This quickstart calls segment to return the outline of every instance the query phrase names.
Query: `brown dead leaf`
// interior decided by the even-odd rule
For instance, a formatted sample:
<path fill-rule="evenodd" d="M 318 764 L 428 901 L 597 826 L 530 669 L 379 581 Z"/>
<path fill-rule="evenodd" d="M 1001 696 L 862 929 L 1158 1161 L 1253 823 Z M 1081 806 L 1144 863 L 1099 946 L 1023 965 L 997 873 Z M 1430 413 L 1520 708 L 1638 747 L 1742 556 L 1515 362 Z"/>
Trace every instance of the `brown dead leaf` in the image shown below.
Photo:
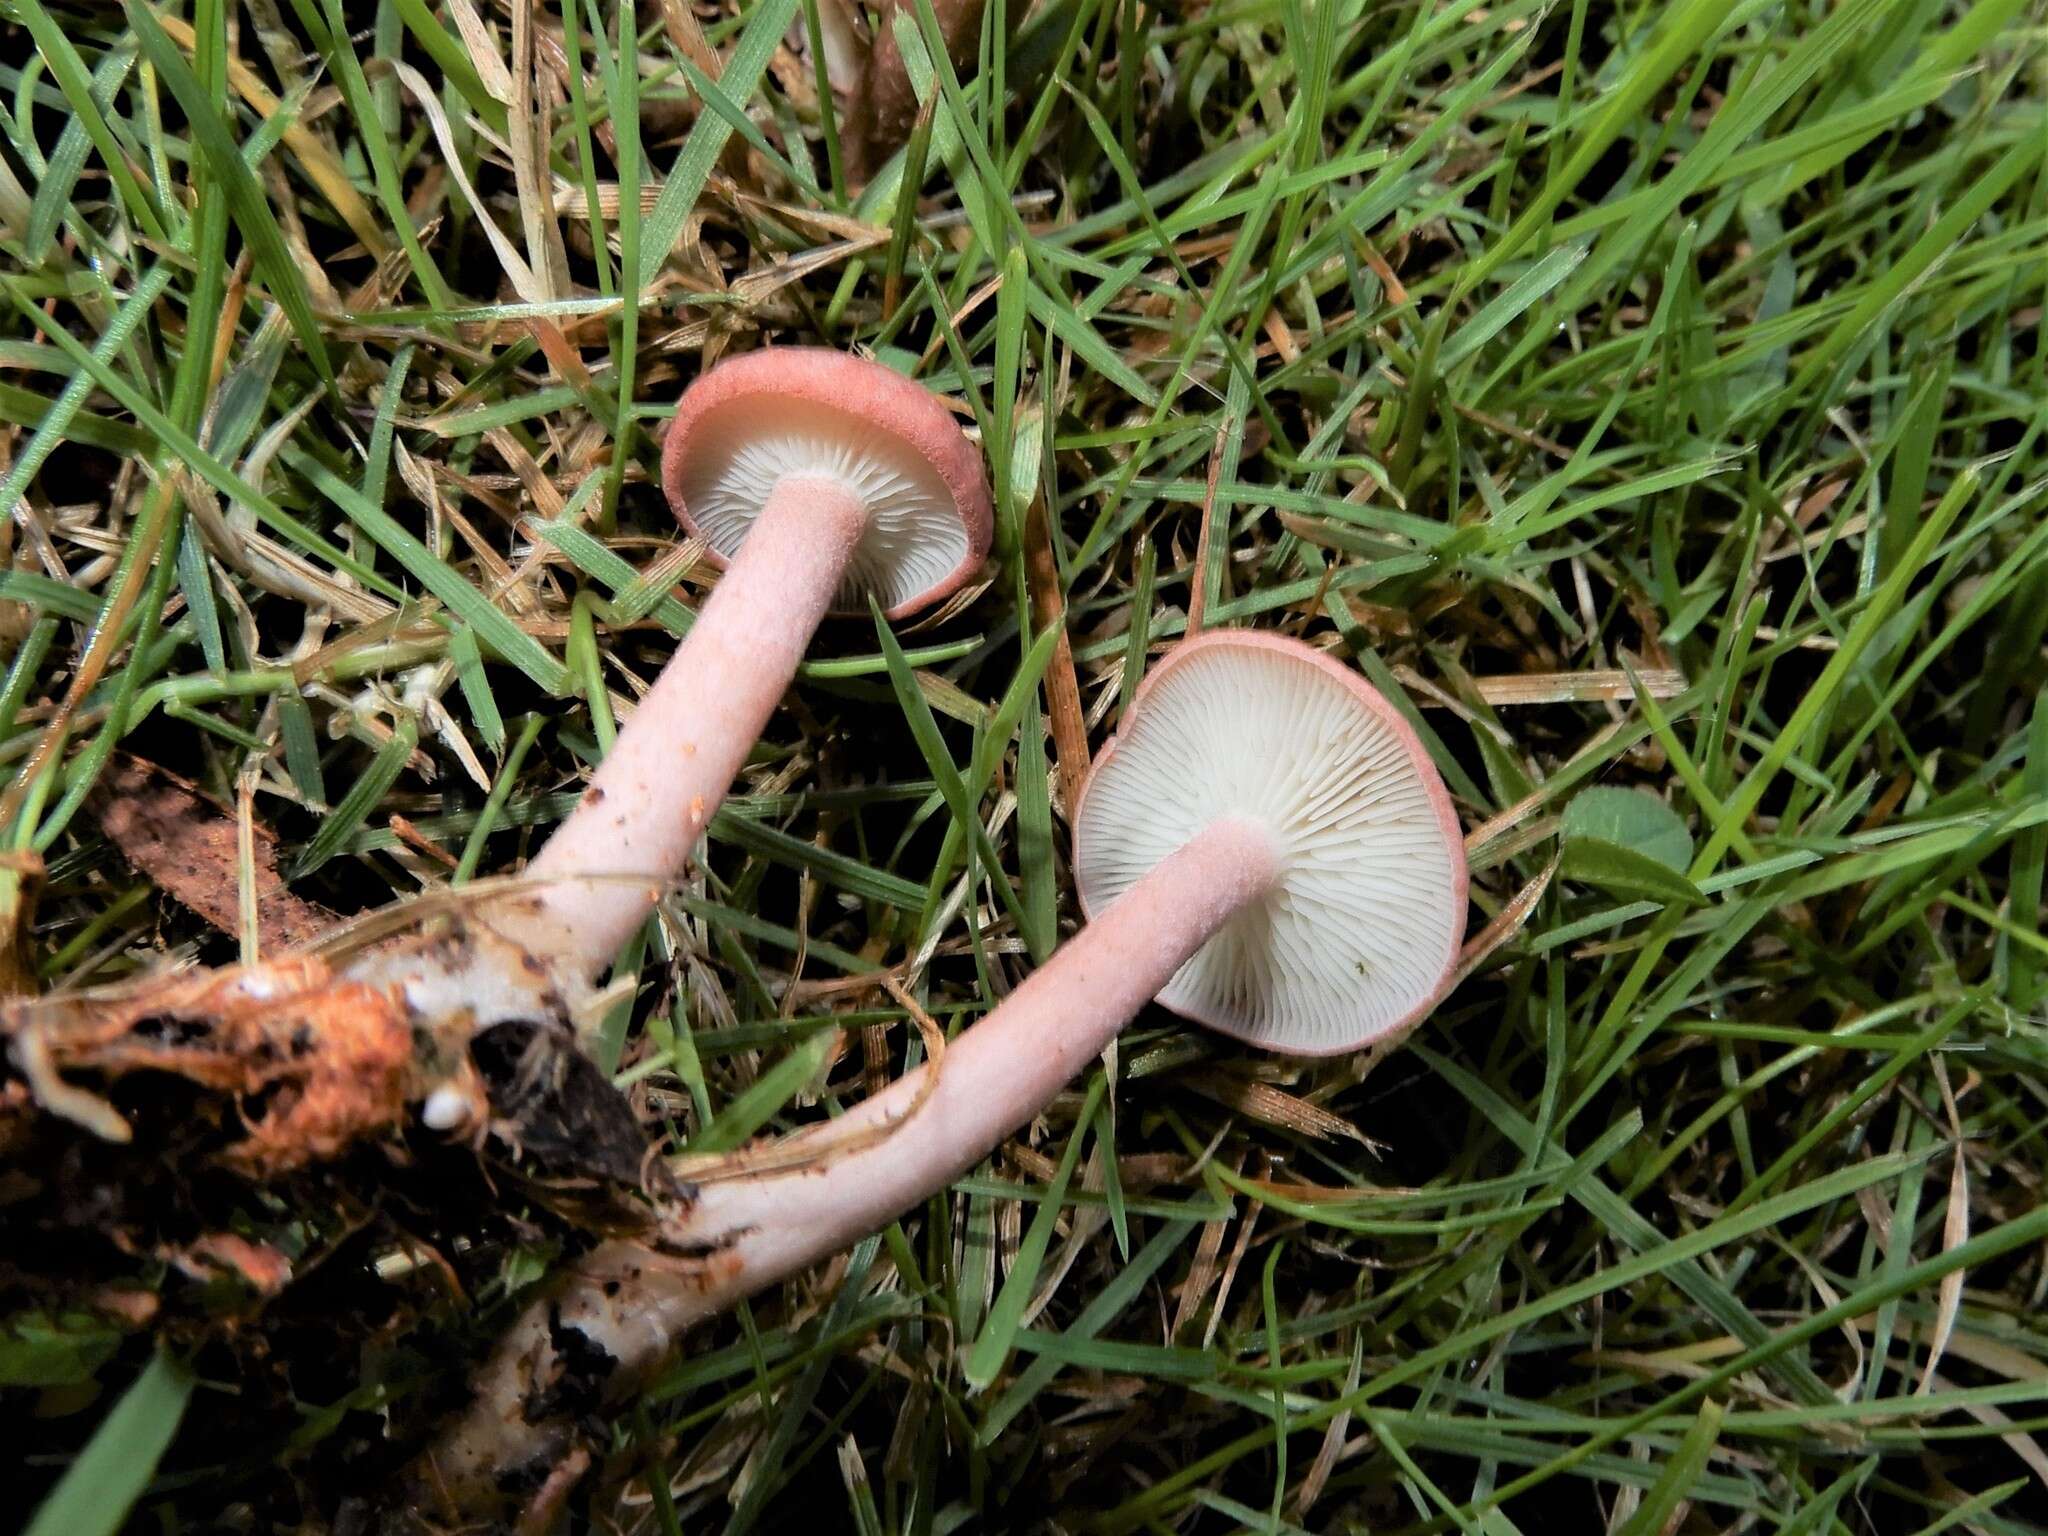
<path fill-rule="evenodd" d="M 137 759 L 122 759 L 105 775 L 97 795 L 100 827 L 139 873 L 220 931 L 231 936 L 241 931 L 236 819 L 195 786 L 156 765 Z M 266 952 L 282 952 L 313 944 L 340 921 L 337 915 L 290 892 L 276 869 L 276 835 L 260 824 L 255 827 L 253 871 L 259 942 Z"/>

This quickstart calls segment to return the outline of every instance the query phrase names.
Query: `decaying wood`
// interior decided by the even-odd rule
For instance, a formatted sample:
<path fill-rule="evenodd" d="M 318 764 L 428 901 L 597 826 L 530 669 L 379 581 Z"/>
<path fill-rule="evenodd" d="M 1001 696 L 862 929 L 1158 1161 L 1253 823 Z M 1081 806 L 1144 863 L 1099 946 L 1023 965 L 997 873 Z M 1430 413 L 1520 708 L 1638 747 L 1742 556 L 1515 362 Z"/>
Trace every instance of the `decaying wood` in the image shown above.
<path fill-rule="evenodd" d="M 37 1103 L 107 1140 L 127 1141 L 131 1128 L 111 1105 L 75 1084 L 81 1076 L 103 1085 L 143 1072 L 165 1073 L 230 1097 L 245 1108 L 262 1097 L 261 1117 L 243 1114 L 243 1137 L 222 1152 L 223 1163 L 263 1178 L 334 1156 L 357 1140 L 389 1131 L 404 1110 L 415 1045 L 404 1002 L 392 992 L 338 976 L 325 960 L 307 958 L 155 979 L 144 985 L 0 1006 L 0 1037 Z"/>

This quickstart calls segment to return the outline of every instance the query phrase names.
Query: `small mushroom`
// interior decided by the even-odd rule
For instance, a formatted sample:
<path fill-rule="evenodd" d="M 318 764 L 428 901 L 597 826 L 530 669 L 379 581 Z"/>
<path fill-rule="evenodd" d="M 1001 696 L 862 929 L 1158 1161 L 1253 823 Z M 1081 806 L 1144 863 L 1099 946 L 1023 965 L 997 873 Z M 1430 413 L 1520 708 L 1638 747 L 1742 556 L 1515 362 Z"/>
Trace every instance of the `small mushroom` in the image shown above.
<path fill-rule="evenodd" d="M 1210 1028 L 1265 1048 L 1297 1056 L 1324 1056 L 1370 1046 L 1414 1023 L 1434 1002 L 1456 962 L 1465 922 L 1467 879 L 1462 837 L 1447 791 L 1413 730 L 1385 698 L 1353 670 L 1295 641 L 1260 634 L 1218 632 L 1183 643 L 1148 677 L 1134 701 L 1131 718 L 1093 765 L 1075 819 L 1075 872 L 1082 910 L 1096 919 L 1148 904 L 1165 912 L 1140 931 L 1171 938 L 1181 910 L 1241 899 L 1158 992 L 1158 1002 Z M 1178 856 L 1221 877 L 1192 873 L 1163 888 L 1153 873 Z M 1242 852 L 1219 858 L 1200 851 L 1242 844 Z"/>
<path fill-rule="evenodd" d="M 685 392 L 663 446 L 663 485 L 683 526 L 704 538 L 723 573 L 684 642 L 626 724 L 577 807 L 527 868 L 537 894 L 492 916 L 495 927 L 554 963 L 572 983 L 598 972 L 643 921 L 661 889 L 679 873 L 795 673 L 816 627 L 828 611 L 862 612 L 871 593 L 889 618 L 906 617 L 954 591 L 978 569 L 988 549 L 992 509 L 978 453 L 937 396 L 883 365 L 825 349 L 775 348 L 734 358 L 705 373 Z"/>
<path fill-rule="evenodd" d="M 662 1230 L 659 1257 L 637 1242 L 603 1242 L 504 1338 L 477 1382 L 477 1401 L 440 1441 L 432 1461 L 438 1484 L 470 1498 L 512 1469 L 560 1454 L 571 1426 L 520 1415 L 520 1394 L 573 1332 L 612 1363 L 606 1397 L 634 1392 L 689 1325 L 847 1246 L 955 1179 L 1034 1115 L 1152 999 L 1233 1036 L 1291 1055 L 1325 1055 L 1392 1041 L 1426 1014 L 1451 982 L 1465 923 L 1467 873 L 1462 839 L 1445 788 L 1412 729 L 1383 697 L 1346 667 L 1295 641 L 1240 633 L 1214 633 L 1183 643 L 1147 678 L 1115 740 L 1098 758 L 1076 814 L 1074 866 L 1089 924 L 944 1054 L 815 1132 L 818 1157 L 800 1167 L 708 1180 Z"/>
<path fill-rule="evenodd" d="M 1218 631 L 1183 643 L 1147 677 L 1115 739 L 1096 759 L 1075 817 L 1075 873 L 1088 924 L 997 1008 L 949 1046 L 936 1073 L 914 1072 L 833 1122 L 833 1140 L 889 1129 L 824 1170 L 708 1183 L 689 1224 L 700 1234 L 738 1234 L 724 1253 L 747 1291 L 834 1252 L 956 1177 L 1037 1112 L 1151 1000 L 1226 1034 L 1283 1054 L 1322 1057 L 1392 1040 L 1432 1009 L 1452 978 L 1465 926 L 1467 874 L 1462 837 L 1445 787 L 1412 728 L 1373 687 L 1331 658 L 1288 638 Z"/>

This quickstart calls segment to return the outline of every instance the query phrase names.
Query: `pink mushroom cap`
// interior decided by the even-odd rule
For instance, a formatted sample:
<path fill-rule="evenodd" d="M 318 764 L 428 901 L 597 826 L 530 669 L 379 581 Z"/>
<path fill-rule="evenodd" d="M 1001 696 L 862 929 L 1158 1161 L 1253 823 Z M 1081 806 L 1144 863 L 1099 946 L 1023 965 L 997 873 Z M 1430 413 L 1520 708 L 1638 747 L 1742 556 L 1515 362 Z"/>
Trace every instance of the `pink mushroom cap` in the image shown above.
<path fill-rule="evenodd" d="M 883 364 L 822 347 L 775 347 L 726 360 L 699 377 L 683 394 L 662 446 L 662 481 L 672 509 L 686 530 L 705 539 L 720 568 L 729 563 L 778 480 L 793 476 L 839 480 L 866 506 L 866 526 L 833 602 L 833 613 L 864 613 L 871 592 L 891 620 L 919 611 L 957 590 L 980 568 L 990 545 L 993 509 L 980 455 L 939 396 Z"/>
<path fill-rule="evenodd" d="M 1462 835 L 1448 792 L 1413 728 L 1367 680 L 1324 653 L 1285 637 L 1219 630 L 1182 642 L 1148 672 L 1113 740 L 1098 754 L 1073 817 L 1075 874 L 1082 907 L 1092 918 L 1201 830 L 1224 817 L 1261 826 L 1273 840 L 1279 872 L 1270 888 L 1227 922 L 1157 995 L 1159 1003 L 1218 1032 L 1288 1055 L 1336 1055 L 1398 1037 L 1429 1012 L 1453 979 L 1465 928 L 1468 874 Z"/>

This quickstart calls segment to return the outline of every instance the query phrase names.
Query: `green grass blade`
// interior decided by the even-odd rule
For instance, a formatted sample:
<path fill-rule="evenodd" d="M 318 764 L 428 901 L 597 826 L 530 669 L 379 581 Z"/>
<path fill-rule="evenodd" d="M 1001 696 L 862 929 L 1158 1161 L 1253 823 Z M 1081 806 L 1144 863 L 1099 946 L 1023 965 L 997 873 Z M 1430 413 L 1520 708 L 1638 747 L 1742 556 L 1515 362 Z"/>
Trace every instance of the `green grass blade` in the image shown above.
<path fill-rule="evenodd" d="M 998 1378 L 1011 1351 L 1024 1309 L 1036 1285 L 1085 1137 L 1104 1092 L 1105 1080 L 1098 1074 L 1090 1079 L 1082 1111 L 1076 1118 L 1076 1131 L 1069 1138 L 1046 1196 L 1038 1207 L 982 1329 L 969 1349 L 963 1374 L 971 1390 L 984 1390 Z"/>
<path fill-rule="evenodd" d="M 258 270 L 284 311 L 314 369 L 328 389 L 335 385 L 326 347 L 306 286 L 267 200 L 228 129 L 184 57 L 166 35 L 142 0 L 124 0 L 124 8 L 139 45 L 186 115 L 192 131 L 244 237 L 255 253 Z"/>
<path fill-rule="evenodd" d="M 38 1508 L 23 1536 L 114 1536 L 148 1484 L 158 1462 L 179 1429 L 195 1379 L 185 1367 L 159 1351 L 104 1418 L 89 1443 Z"/>

